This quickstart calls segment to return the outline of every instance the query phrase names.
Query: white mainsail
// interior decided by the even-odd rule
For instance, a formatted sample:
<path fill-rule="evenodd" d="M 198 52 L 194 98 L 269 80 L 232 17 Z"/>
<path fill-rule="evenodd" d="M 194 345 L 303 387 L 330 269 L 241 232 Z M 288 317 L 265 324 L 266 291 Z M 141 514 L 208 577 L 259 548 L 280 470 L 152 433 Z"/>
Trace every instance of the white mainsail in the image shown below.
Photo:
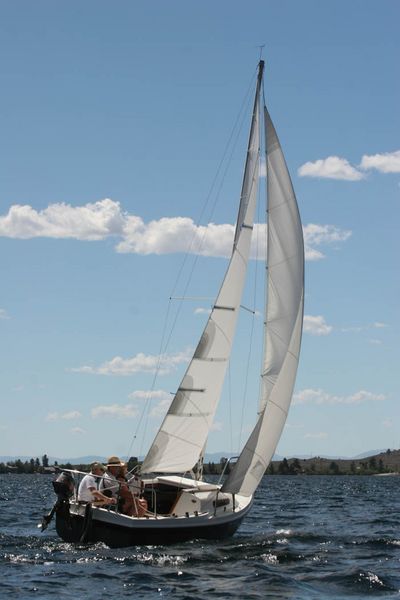
<path fill-rule="evenodd" d="M 265 353 L 263 367 L 258 420 L 235 466 L 222 487 L 222 491 L 251 496 L 256 489 L 274 453 L 283 429 L 291 400 L 298 364 L 302 331 L 304 299 L 304 248 L 302 228 L 296 200 L 290 177 L 275 129 L 266 108 L 264 106 L 267 164 L 268 230 L 267 278 L 267 306 L 265 328 Z"/>
<path fill-rule="evenodd" d="M 197 462 L 209 433 L 220 397 L 233 342 L 249 256 L 255 209 L 258 191 L 260 139 L 259 127 L 260 97 L 263 63 L 260 63 L 240 203 L 232 255 L 218 296 L 195 352 L 164 420 L 142 464 L 141 473 L 152 472 L 177 473 L 191 470 Z"/>

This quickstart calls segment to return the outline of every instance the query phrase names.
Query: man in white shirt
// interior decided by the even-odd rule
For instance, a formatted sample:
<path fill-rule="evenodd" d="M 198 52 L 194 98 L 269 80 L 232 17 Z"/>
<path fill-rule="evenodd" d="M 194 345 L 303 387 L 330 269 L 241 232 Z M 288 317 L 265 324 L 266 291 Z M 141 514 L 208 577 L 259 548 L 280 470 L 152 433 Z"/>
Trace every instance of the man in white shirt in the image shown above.
<path fill-rule="evenodd" d="M 91 466 L 90 474 L 83 477 L 78 489 L 78 501 L 87 502 L 93 502 L 97 505 L 104 504 L 116 504 L 116 499 L 108 497 L 98 490 L 98 483 L 101 479 L 106 468 L 100 463 L 95 462 Z"/>

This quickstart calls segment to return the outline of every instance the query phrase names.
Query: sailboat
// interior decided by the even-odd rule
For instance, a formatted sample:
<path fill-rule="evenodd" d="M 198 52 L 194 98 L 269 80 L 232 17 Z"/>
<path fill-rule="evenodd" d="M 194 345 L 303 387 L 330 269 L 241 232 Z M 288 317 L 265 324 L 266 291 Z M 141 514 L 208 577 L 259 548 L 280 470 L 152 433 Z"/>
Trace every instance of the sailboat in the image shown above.
<path fill-rule="evenodd" d="M 195 351 L 163 421 L 141 465 L 141 494 L 147 501 L 148 510 L 141 516 L 128 516 L 108 507 L 79 503 L 70 480 L 74 473 L 63 473 L 64 480 L 55 488 L 59 497 L 54 509 L 58 534 L 66 542 L 103 542 L 112 547 L 118 547 L 142 544 L 163 544 L 195 539 L 219 539 L 231 536 L 251 509 L 255 492 L 273 456 L 287 417 L 293 391 L 299 359 L 302 332 L 304 297 L 304 247 L 302 229 L 296 198 L 277 134 L 265 105 L 263 89 L 264 63 L 261 59 L 259 64 L 241 194 L 231 257 L 218 294 Z M 190 476 L 203 453 L 216 411 L 231 353 L 249 259 L 260 175 L 261 147 L 265 149 L 267 206 L 266 217 L 267 234 L 265 319 L 263 323 L 264 337 L 259 404 L 254 427 L 233 467 L 222 483 L 212 483 Z"/>

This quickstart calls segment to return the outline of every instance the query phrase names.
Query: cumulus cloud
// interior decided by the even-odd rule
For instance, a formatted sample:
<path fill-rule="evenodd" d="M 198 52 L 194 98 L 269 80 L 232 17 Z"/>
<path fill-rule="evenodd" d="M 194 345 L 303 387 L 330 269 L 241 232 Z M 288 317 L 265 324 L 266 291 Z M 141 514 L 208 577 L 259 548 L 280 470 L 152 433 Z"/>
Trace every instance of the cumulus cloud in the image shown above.
<path fill-rule="evenodd" d="M 141 372 L 154 373 L 157 371 L 161 375 L 168 374 L 180 364 L 188 362 L 191 356 L 191 352 L 188 350 L 172 355 L 147 355 L 140 353 L 131 358 L 124 358 L 117 356 L 99 366 L 84 366 L 71 369 L 71 371 L 76 372 L 92 374 L 126 376 Z"/>
<path fill-rule="evenodd" d="M 330 156 L 324 159 L 320 159 L 314 162 L 308 162 L 302 165 L 298 170 L 298 175 L 302 177 L 326 178 L 353 181 L 357 181 L 364 178 L 365 174 L 361 172 L 350 164 L 346 159 L 336 156 Z"/>
<path fill-rule="evenodd" d="M 91 414 L 93 418 L 105 417 L 110 418 L 116 418 L 120 419 L 125 418 L 132 418 L 138 416 L 138 411 L 137 407 L 132 404 L 121 405 L 115 404 L 110 405 L 102 405 L 95 407 L 91 410 Z"/>
<path fill-rule="evenodd" d="M 318 316 L 304 315 L 303 326 L 304 332 L 313 335 L 319 336 L 323 335 L 327 335 L 331 332 L 333 328 L 325 322 L 324 316 Z"/>
<path fill-rule="evenodd" d="M 372 155 L 363 155 L 360 164 L 356 167 L 351 165 L 347 159 L 336 156 L 330 156 L 324 159 L 320 159 L 313 162 L 307 162 L 298 168 L 298 175 L 302 177 L 309 177 L 335 179 L 351 181 L 358 181 L 363 179 L 367 176 L 363 171 L 374 169 L 382 173 L 400 173 L 400 150 L 396 151 Z"/>
<path fill-rule="evenodd" d="M 372 169 L 378 170 L 379 172 L 386 173 L 400 173 L 400 150 L 389 153 L 370 155 L 363 155 L 360 165 L 360 168 L 365 170 Z"/>
<path fill-rule="evenodd" d="M 82 416 L 80 412 L 76 410 L 74 410 L 61 414 L 57 412 L 48 413 L 47 418 L 46 416 L 46 421 L 68 420 L 73 420 L 78 419 Z"/>
<path fill-rule="evenodd" d="M 158 255 L 185 252 L 206 256 L 227 257 L 231 255 L 235 225 L 210 223 L 205 226 L 197 226 L 189 217 L 165 217 L 146 223 L 139 216 L 131 215 L 123 211 L 119 202 L 108 199 L 80 206 L 73 206 L 63 203 L 49 205 L 46 209 L 38 211 L 28 205 L 13 205 L 5 216 L 0 216 L 0 236 L 22 239 L 45 237 L 56 239 L 67 238 L 90 241 L 103 240 L 112 237 L 119 238 L 116 244 L 116 252 L 133 253 L 144 255 L 154 254 Z M 324 257 L 318 246 L 345 241 L 351 232 L 341 230 L 331 225 L 311 225 L 304 227 L 307 260 L 317 260 Z M 265 224 L 255 224 L 251 253 L 252 258 L 264 259 L 265 255 Z"/>
<path fill-rule="evenodd" d="M 2 320 L 10 319 L 10 317 L 5 309 L 0 308 L 0 320 L 4 319 Z"/>
<path fill-rule="evenodd" d="M 311 261 L 319 260 L 325 257 L 319 248 L 319 246 L 336 244 L 347 240 L 353 233 L 349 230 L 342 230 L 332 225 L 309 224 L 303 228 L 303 230 L 305 249 L 305 254 L 306 260 Z"/>
<path fill-rule="evenodd" d="M 376 394 L 363 390 L 358 391 L 351 395 L 345 396 L 332 395 L 321 389 L 305 389 L 299 392 L 298 392 L 293 395 L 293 405 L 306 404 L 313 404 L 317 405 L 328 404 L 332 405 L 337 404 L 359 404 L 371 401 L 384 401 L 387 397 L 383 394 Z"/>
<path fill-rule="evenodd" d="M 64 238 L 73 238 L 81 240 L 99 240 L 111 235 L 121 235 L 126 217 L 121 211 L 120 204 L 109 199 L 105 199 L 94 203 L 89 203 L 83 206 L 74 206 L 64 203 L 55 203 L 42 210 L 38 211 L 28 205 L 12 205 L 5 216 L 0 217 L 0 235 L 13 238 L 26 239 L 37 237 Z"/>
<path fill-rule="evenodd" d="M 130 399 L 135 399 L 149 401 L 153 402 L 154 400 L 158 401 L 152 407 L 149 413 L 150 417 L 158 418 L 164 416 L 172 400 L 172 395 L 164 390 L 137 390 L 128 395 Z"/>

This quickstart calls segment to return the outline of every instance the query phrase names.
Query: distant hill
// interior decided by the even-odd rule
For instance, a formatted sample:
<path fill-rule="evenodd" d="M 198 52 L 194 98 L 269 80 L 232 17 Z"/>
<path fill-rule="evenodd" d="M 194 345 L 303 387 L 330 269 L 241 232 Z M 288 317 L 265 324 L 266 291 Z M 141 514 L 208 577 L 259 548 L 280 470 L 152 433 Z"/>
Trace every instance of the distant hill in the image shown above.
<path fill-rule="evenodd" d="M 371 475 L 400 474 L 400 450 L 386 450 L 386 451 L 371 455 L 370 454 L 362 455 L 362 458 L 338 459 L 320 457 L 320 456 L 306 459 L 298 457 L 284 459 L 280 461 L 273 460 L 270 465 L 267 471 L 268 474 L 296 474 L 323 475 L 327 474 L 332 475 L 348 474 L 359 475 Z"/>

